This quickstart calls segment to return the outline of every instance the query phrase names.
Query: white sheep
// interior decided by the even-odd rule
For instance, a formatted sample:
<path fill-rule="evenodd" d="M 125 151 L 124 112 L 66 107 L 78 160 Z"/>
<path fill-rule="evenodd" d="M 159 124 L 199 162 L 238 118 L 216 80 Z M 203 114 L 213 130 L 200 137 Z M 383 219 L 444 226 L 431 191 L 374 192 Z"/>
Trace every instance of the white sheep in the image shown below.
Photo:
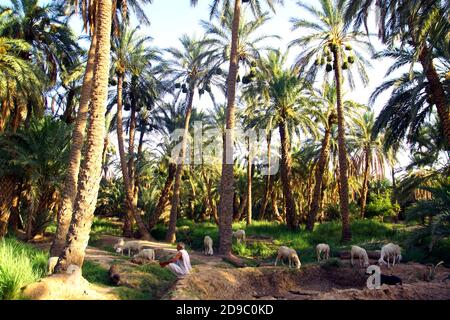
<path fill-rule="evenodd" d="M 283 260 L 287 258 L 289 262 L 289 267 L 290 269 L 293 261 L 294 266 L 298 269 L 301 267 L 301 263 L 296 251 L 293 249 L 289 248 L 285 246 L 281 246 L 278 251 L 278 254 L 276 258 L 275 265 L 276 266 L 279 259 L 281 259 L 284 265 Z"/>
<path fill-rule="evenodd" d="M 236 237 L 238 243 L 242 242 L 241 241 L 245 242 L 245 231 L 241 229 L 242 230 L 238 230 L 232 233 L 232 236 L 235 237 Z"/>
<path fill-rule="evenodd" d="M 59 257 L 57 256 L 53 256 L 48 259 L 47 268 L 47 275 L 52 275 L 54 271 L 54 269 L 58 261 Z"/>
<path fill-rule="evenodd" d="M 380 265 L 384 264 L 389 266 L 387 267 L 390 268 L 390 261 L 389 263 L 390 258 L 392 258 L 392 262 L 394 267 L 396 262 L 400 263 L 401 259 L 402 259 L 400 246 L 397 245 L 392 243 L 387 243 L 389 244 L 384 245 L 381 250 L 380 259 L 378 260 L 378 264 Z M 385 260 L 384 260 L 386 257 L 387 261 L 387 264 Z"/>
<path fill-rule="evenodd" d="M 139 253 L 134 255 L 133 258 L 141 258 L 146 259 L 152 261 L 156 260 L 155 259 L 155 251 L 152 249 L 148 249 L 148 248 L 146 249 L 142 249 Z"/>
<path fill-rule="evenodd" d="M 211 237 L 209 236 L 205 236 L 204 239 L 204 254 L 207 255 L 213 255 L 213 250 L 212 245 L 213 247 L 213 241 Z"/>
<path fill-rule="evenodd" d="M 322 253 L 324 254 L 323 257 L 324 260 L 329 259 L 330 252 L 330 248 L 328 244 L 322 243 L 321 243 L 316 246 L 317 261 L 319 262 L 320 261 L 322 257 L 321 258 Z"/>
<path fill-rule="evenodd" d="M 125 243 L 125 242 L 123 238 L 120 238 L 116 244 L 114 246 L 114 250 L 118 250 L 116 249 L 124 245 Z"/>
<path fill-rule="evenodd" d="M 139 241 L 128 241 L 123 243 L 120 243 L 116 244 L 115 247 L 117 253 L 119 253 L 123 254 L 123 253 L 126 249 L 128 252 L 128 256 L 132 255 L 131 254 L 131 250 L 136 250 L 134 251 L 140 252 L 142 247 L 142 243 Z"/>
<path fill-rule="evenodd" d="M 367 252 L 365 249 L 358 246 L 353 245 L 351 248 L 351 264 L 353 267 L 354 263 L 354 258 L 355 256 L 358 257 L 360 266 L 368 267 L 369 265 L 369 261 Z"/>

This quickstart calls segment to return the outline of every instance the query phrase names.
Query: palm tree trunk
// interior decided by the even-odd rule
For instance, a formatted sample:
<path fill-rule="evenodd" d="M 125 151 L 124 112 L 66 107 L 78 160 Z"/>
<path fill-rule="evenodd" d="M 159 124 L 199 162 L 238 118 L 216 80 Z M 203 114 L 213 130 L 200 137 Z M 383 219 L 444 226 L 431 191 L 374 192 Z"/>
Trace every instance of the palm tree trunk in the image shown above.
<path fill-rule="evenodd" d="M 219 215 L 219 253 L 223 255 L 231 255 L 232 241 L 233 196 L 234 192 L 233 152 L 235 116 L 236 85 L 238 65 L 238 44 L 239 36 L 238 32 L 239 28 L 241 11 L 241 0 L 235 0 L 233 18 L 230 59 L 229 72 L 227 82 L 227 90 L 226 131 L 226 140 L 224 146 L 221 182 L 220 187 L 221 193 Z"/>
<path fill-rule="evenodd" d="M 450 146 L 450 107 L 447 102 L 445 91 L 441 82 L 438 74 L 432 60 L 429 56 L 429 49 L 425 46 L 424 46 L 419 56 L 419 59 L 421 63 L 426 76 L 429 83 L 429 93 L 432 100 L 436 105 L 439 118 L 442 124 L 443 128 L 444 137 Z"/>
<path fill-rule="evenodd" d="M 137 224 L 139 232 L 142 238 L 148 240 L 153 239 L 144 224 L 142 218 L 135 205 L 134 200 L 134 195 L 133 186 L 130 181 L 130 177 L 126 161 L 124 145 L 123 130 L 122 105 L 123 80 L 123 74 L 118 74 L 117 93 L 117 129 L 118 143 L 120 162 L 121 166 L 126 198 L 127 206 L 128 209 L 127 214 L 127 218 L 129 219 L 129 223 L 131 223 L 133 217 Z M 128 232 L 130 230 L 123 230 Z M 130 143 L 134 143 L 131 140 Z M 134 156 L 131 153 L 130 156 Z"/>
<path fill-rule="evenodd" d="M 74 102 L 75 90 L 74 88 L 70 88 L 67 93 L 66 106 L 66 108 L 63 115 L 63 120 L 67 123 L 69 124 L 73 122 L 73 120 L 74 120 L 72 116 L 74 109 Z"/>
<path fill-rule="evenodd" d="M 133 165 L 135 171 L 134 176 L 134 202 L 137 207 L 140 187 L 140 175 L 138 174 L 136 169 L 139 162 L 141 161 L 143 149 L 143 145 L 145 132 L 145 125 L 141 126 L 137 154 L 136 161 Z"/>
<path fill-rule="evenodd" d="M 349 222 L 349 196 L 348 177 L 347 170 L 348 172 L 347 153 L 345 143 L 345 123 L 342 102 L 342 80 L 341 59 L 341 55 L 339 49 L 333 50 L 334 58 L 334 66 L 336 87 L 337 101 L 338 127 L 338 140 L 339 162 L 339 177 L 340 183 L 339 187 L 340 205 L 342 220 L 342 241 L 351 241 L 351 234 Z"/>
<path fill-rule="evenodd" d="M 370 148 L 367 148 L 365 158 L 366 158 L 365 165 L 363 181 L 361 196 L 361 202 L 360 215 L 363 220 L 364 217 L 367 199 L 368 187 L 368 182 L 370 165 L 371 157 L 371 152 Z"/>
<path fill-rule="evenodd" d="M 10 216 L 8 226 L 9 229 L 13 231 L 14 234 L 17 234 L 19 227 L 20 222 L 19 209 L 21 191 L 21 187 L 19 184 L 19 188 L 13 198 L 11 205 L 10 212 Z"/>
<path fill-rule="evenodd" d="M 189 132 L 189 124 L 191 116 L 192 111 L 193 101 L 195 90 L 194 88 L 190 88 L 189 93 L 187 104 L 187 108 L 185 118 L 185 123 L 182 141 L 181 154 L 180 160 L 178 158 L 175 176 L 175 180 L 171 204 L 171 208 L 169 226 L 166 236 L 166 241 L 172 243 L 176 242 L 176 226 L 178 207 L 180 199 L 180 191 L 181 179 L 185 157 L 187 145 L 188 136 Z"/>
<path fill-rule="evenodd" d="M 12 202 L 14 198 L 18 184 L 18 180 L 12 175 L 8 175 L 6 176 L 0 177 L 0 191 L 1 189 L 0 196 L 0 239 L 6 235 L 7 231 L 8 222 L 10 217 L 11 207 Z"/>
<path fill-rule="evenodd" d="M 234 221 L 240 221 L 243 215 L 244 211 L 248 204 L 248 195 L 249 194 L 245 193 L 240 201 L 236 216 L 234 217 L 233 218 Z"/>
<path fill-rule="evenodd" d="M 322 188 L 322 182 L 325 169 L 326 165 L 328 161 L 329 153 L 330 142 L 331 132 L 331 127 L 326 127 L 325 134 L 322 143 L 321 151 L 319 157 L 315 172 L 315 182 L 312 201 L 310 211 L 308 217 L 306 228 L 309 231 L 313 231 L 314 226 L 319 208 L 321 200 Z"/>
<path fill-rule="evenodd" d="M 87 246 L 97 199 L 101 176 L 102 166 L 102 154 L 105 131 L 105 117 L 108 89 L 108 80 L 110 60 L 110 43 L 112 8 L 112 3 L 108 0 L 99 0 L 97 12 L 97 45 L 91 102 L 90 119 L 87 135 L 86 148 L 86 152 L 79 176 L 78 191 L 74 205 L 74 210 L 67 238 L 66 245 L 59 257 L 55 272 L 63 272 L 71 264 L 82 266 L 84 261 L 85 251 Z"/>
<path fill-rule="evenodd" d="M 135 163 L 134 158 L 135 160 L 134 150 L 136 127 L 136 111 L 134 106 L 132 106 L 131 109 L 130 123 L 129 130 L 129 138 L 128 153 L 129 157 L 128 164 L 128 170 L 130 185 L 130 187 L 133 193 L 134 196 L 135 192 L 134 193 L 135 186 Z M 133 206 L 137 208 L 137 200 L 138 199 L 133 196 Z"/>
<path fill-rule="evenodd" d="M 248 138 L 248 150 L 249 154 L 248 154 L 247 175 L 247 225 L 250 225 L 252 222 L 252 160 L 250 140 L 250 138 Z"/>
<path fill-rule="evenodd" d="M 130 122 L 129 131 L 128 158 L 129 158 L 127 165 L 128 167 L 129 185 L 132 195 L 132 206 L 129 206 L 127 210 L 127 217 L 130 218 L 128 223 L 130 230 L 124 230 L 124 231 L 133 233 L 133 210 L 137 210 L 138 195 L 135 182 L 135 173 L 134 150 L 134 146 L 136 126 L 136 113 L 134 105 L 132 105 L 131 108 Z"/>
<path fill-rule="evenodd" d="M 102 155 L 102 161 L 103 175 L 104 179 L 107 179 L 108 171 L 108 164 L 106 163 L 107 159 L 106 160 L 108 145 L 109 147 L 109 138 L 107 133 L 105 136 L 104 143 L 104 145 Z"/>
<path fill-rule="evenodd" d="M 160 196 L 156 207 L 154 213 L 150 216 L 148 226 L 148 230 L 152 230 L 157 223 L 160 217 L 168 203 L 169 199 L 170 192 L 172 188 L 175 176 L 176 165 L 170 162 L 168 169 L 168 176 L 166 180 L 165 184 Z"/>
<path fill-rule="evenodd" d="M 298 224 L 294 201 L 292 191 L 292 183 L 291 185 L 292 178 L 290 139 L 287 125 L 285 116 L 282 115 L 283 120 L 281 121 L 279 125 L 281 148 L 282 155 L 281 156 L 281 176 L 283 192 L 284 202 L 284 207 L 286 211 L 286 222 L 289 229 L 294 230 L 298 229 Z"/>
<path fill-rule="evenodd" d="M 127 208 L 125 219 L 123 227 L 123 236 L 128 237 L 132 237 L 133 235 L 132 229 L 133 221 L 133 201 L 129 202 L 128 195 L 131 191 L 131 187 L 129 181 L 129 176 L 125 158 L 126 158 L 125 151 L 124 143 L 123 122 L 122 110 L 123 108 L 123 88 L 124 74 L 117 74 L 118 81 L 117 82 L 117 105 L 116 126 L 118 142 L 118 147 L 121 169 L 124 183 L 125 195 L 126 200 Z"/>
<path fill-rule="evenodd" d="M 91 41 L 85 73 L 82 87 L 78 113 L 72 135 L 72 143 L 69 158 L 69 163 L 65 179 L 64 188 L 61 197 L 61 202 L 57 217 L 57 226 L 55 235 L 50 250 L 50 256 L 59 256 L 65 245 L 73 210 L 73 206 L 77 193 L 78 181 L 78 177 L 80 169 L 81 158 L 85 135 L 89 106 L 93 84 L 94 65 L 97 46 L 97 41 L 96 32 L 94 31 Z"/>
<path fill-rule="evenodd" d="M 265 189 L 263 197 L 261 211 L 259 219 L 262 220 L 266 217 L 265 216 L 266 210 L 270 196 L 271 178 L 270 172 L 269 171 L 266 177 Z M 267 164 L 268 170 L 270 170 L 271 164 L 271 144 L 272 132 L 270 129 L 267 136 L 267 149 L 268 147 L 267 154 L 268 160 Z"/>
<path fill-rule="evenodd" d="M 204 170 L 204 165 L 202 162 L 202 171 L 201 171 L 203 179 L 206 185 L 207 197 L 207 203 L 209 210 L 210 215 L 212 215 L 217 224 L 217 214 L 212 194 L 212 190 L 211 179 L 208 178 Z"/>
<path fill-rule="evenodd" d="M 275 190 L 274 189 L 271 193 L 271 198 L 272 208 L 273 214 L 276 220 L 280 222 L 283 222 L 283 218 L 279 212 L 278 208 L 277 199 L 277 198 Z"/>

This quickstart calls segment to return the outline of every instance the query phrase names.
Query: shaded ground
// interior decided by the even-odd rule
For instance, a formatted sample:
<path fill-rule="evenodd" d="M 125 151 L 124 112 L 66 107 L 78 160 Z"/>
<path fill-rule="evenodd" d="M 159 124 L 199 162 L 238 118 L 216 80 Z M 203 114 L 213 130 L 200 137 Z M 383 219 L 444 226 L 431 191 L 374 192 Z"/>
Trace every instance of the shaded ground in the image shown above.
<path fill-rule="evenodd" d="M 404 286 L 384 286 L 379 290 L 370 290 L 366 288 L 365 268 L 350 267 L 349 261 L 341 261 L 337 263 L 327 263 L 302 265 L 300 270 L 291 270 L 284 266 L 275 267 L 265 263 L 258 267 L 251 267 L 236 269 L 216 256 L 204 256 L 202 252 L 190 251 L 193 268 L 192 274 L 179 281 L 166 269 L 160 267 L 158 261 L 166 260 L 176 252 L 175 246 L 160 242 L 142 241 L 146 247 L 155 249 L 156 262 L 142 264 L 142 261 L 134 261 L 126 256 L 117 255 L 112 249 L 119 237 L 111 236 L 101 236 L 86 249 L 86 260 L 94 263 L 101 267 L 106 276 L 110 266 L 114 264 L 118 267 L 121 277 L 120 287 L 114 287 L 107 284 L 90 283 L 88 294 L 84 294 L 75 299 L 178 299 L 225 300 L 260 299 L 264 300 L 277 299 L 297 300 L 346 299 L 450 299 L 450 281 L 441 281 L 450 274 L 450 269 L 439 267 L 435 280 L 429 282 L 423 281 L 428 270 L 426 266 L 412 262 L 398 265 L 393 268 L 382 267 L 382 273 L 399 275 L 403 280 Z M 48 249 L 49 244 L 45 241 L 35 245 L 43 249 Z M 252 239 L 249 241 L 271 241 L 267 239 Z"/>

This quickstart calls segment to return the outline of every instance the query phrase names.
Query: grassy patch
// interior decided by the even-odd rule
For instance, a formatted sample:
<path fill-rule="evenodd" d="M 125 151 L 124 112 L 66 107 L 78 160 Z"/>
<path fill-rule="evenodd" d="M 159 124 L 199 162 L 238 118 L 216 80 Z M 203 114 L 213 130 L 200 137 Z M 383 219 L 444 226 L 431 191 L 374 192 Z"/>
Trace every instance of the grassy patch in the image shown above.
<path fill-rule="evenodd" d="M 117 292 L 122 299 L 127 300 L 152 300 L 161 298 L 173 284 L 177 277 L 169 270 L 165 268 L 161 268 L 158 264 L 145 264 L 138 266 L 123 266 L 122 272 L 126 274 L 125 280 L 127 284 L 126 287 L 121 287 L 117 289 Z"/>
<path fill-rule="evenodd" d="M 98 235 L 111 235 L 120 236 L 122 233 L 120 223 L 110 219 L 104 218 L 95 217 L 91 228 L 91 234 Z"/>
<path fill-rule="evenodd" d="M 34 248 L 31 246 L 20 242 L 12 238 L 8 238 L 0 240 L 0 300 L 20 299 L 20 288 L 26 285 L 36 281 L 40 278 L 45 275 L 48 257 L 47 253 Z"/>
<path fill-rule="evenodd" d="M 147 292 L 131 288 L 125 287 L 121 287 L 116 290 L 116 291 L 119 296 L 121 300 L 150 300 L 151 298 L 149 292 Z"/>
<path fill-rule="evenodd" d="M 108 270 L 104 268 L 100 265 L 94 262 L 86 260 L 83 265 L 82 272 L 85 279 L 92 283 L 100 284 L 109 285 L 109 279 Z"/>
<path fill-rule="evenodd" d="M 328 270 L 336 268 L 339 268 L 343 266 L 343 264 L 339 259 L 335 258 L 331 258 L 322 262 L 320 266 L 325 269 Z"/>
<path fill-rule="evenodd" d="M 255 221 L 248 227 L 245 222 L 233 223 L 233 230 L 244 229 L 248 238 L 270 238 L 269 241 L 249 241 L 245 244 L 233 243 L 233 252 L 241 256 L 252 259 L 256 258 L 266 260 L 275 258 L 278 247 L 284 245 L 295 249 L 299 254 L 302 263 L 315 262 L 315 246 L 319 243 L 324 242 L 329 244 L 331 248 L 331 256 L 336 256 L 339 251 L 349 249 L 351 245 L 358 244 L 369 250 L 378 250 L 384 243 L 393 242 L 403 245 L 409 233 L 404 225 L 391 224 L 368 219 L 351 221 L 352 241 L 347 244 L 341 244 L 341 222 L 329 222 L 317 225 L 312 233 L 301 230 L 297 232 L 290 231 L 285 225 L 267 221 Z M 203 249 L 203 236 L 208 235 L 213 238 L 215 250 L 218 244 L 218 230 L 216 225 L 212 223 L 199 223 L 181 218 L 177 225 L 177 239 L 183 241 L 193 249 Z M 159 224 L 152 233 L 157 239 L 163 239 L 167 228 Z M 415 250 L 406 248 L 405 257 L 419 257 Z M 412 253 L 408 254 L 410 249 Z"/>

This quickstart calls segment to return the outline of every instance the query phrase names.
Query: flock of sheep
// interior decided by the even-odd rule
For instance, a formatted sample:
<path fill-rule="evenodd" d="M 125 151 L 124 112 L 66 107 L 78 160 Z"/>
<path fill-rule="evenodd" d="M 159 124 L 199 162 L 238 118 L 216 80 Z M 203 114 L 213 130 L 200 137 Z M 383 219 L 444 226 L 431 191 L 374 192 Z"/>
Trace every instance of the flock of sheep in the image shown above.
<path fill-rule="evenodd" d="M 126 251 L 130 257 L 132 251 L 138 252 L 132 257 L 151 261 L 155 261 L 155 253 L 154 249 L 143 247 L 146 245 L 139 241 L 125 241 L 121 238 L 114 246 L 115 251 L 122 254 Z M 381 254 L 377 264 L 381 265 L 385 264 L 389 267 L 401 261 L 401 249 L 397 244 L 390 243 L 381 247 Z M 289 268 L 293 267 L 298 269 L 302 266 L 297 253 L 294 249 L 284 246 L 280 246 L 277 255 L 275 262 L 275 267 L 280 259 L 283 265 L 286 258 L 289 264 Z M 367 252 L 364 248 L 355 245 L 351 247 L 351 265 L 354 265 L 354 259 L 358 258 L 360 267 L 369 267 L 369 260 Z M 321 243 L 316 246 L 317 261 L 326 260 L 330 258 L 330 245 Z M 207 235 L 204 238 L 204 254 L 212 256 L 214 254 L 213 247 L 213 241 L 211 237 Z M 239 243 L 245 242 L 245 230 L 237 230 L 231 234 Z M 59 257 L 50 257 L 48 261 L 48 275 L 52 274 Z M 71 265 L 68 269 L 68 273 L 79 271 L 77 266 Z"/>
<path fill-rule="evenodd" d="M 390 264 L 395 265 L 396 261 L 398 264 L 402 259 L 400 246 L 390 243 L 383 246 L 381 249 L 380 259 L 378 261 L 378 265 L 387 265 L 390 269 Z M 280 259 L 283 265 L 283 261 L 287 259 L 289 264 L 289 269 L 293 266 L 298 269 L 301 267 L 301 263 L 297 253 L 294 249 L 283 246 L 280 246 L 277 255 L 275 262 L 275 267 Z M 355 245 L 351 247 L 351 265 L 354 266 L 354 258 L 358 258 L 360 267 L 369 267 L 369 260 L 367 252 L 364 248 Z M 330 255 L 330 245 L 323 243 L 321 243 L 316 246 L 317 261 L 329 259 Z M 213 255 L 213 241 L 211 237 L 205 235 L 204 240 L 204 255 Z M 238 243 L 245 242 L 245 230 L 238 230 L 232 233 L 234 238 L 236 238 Z"/>

